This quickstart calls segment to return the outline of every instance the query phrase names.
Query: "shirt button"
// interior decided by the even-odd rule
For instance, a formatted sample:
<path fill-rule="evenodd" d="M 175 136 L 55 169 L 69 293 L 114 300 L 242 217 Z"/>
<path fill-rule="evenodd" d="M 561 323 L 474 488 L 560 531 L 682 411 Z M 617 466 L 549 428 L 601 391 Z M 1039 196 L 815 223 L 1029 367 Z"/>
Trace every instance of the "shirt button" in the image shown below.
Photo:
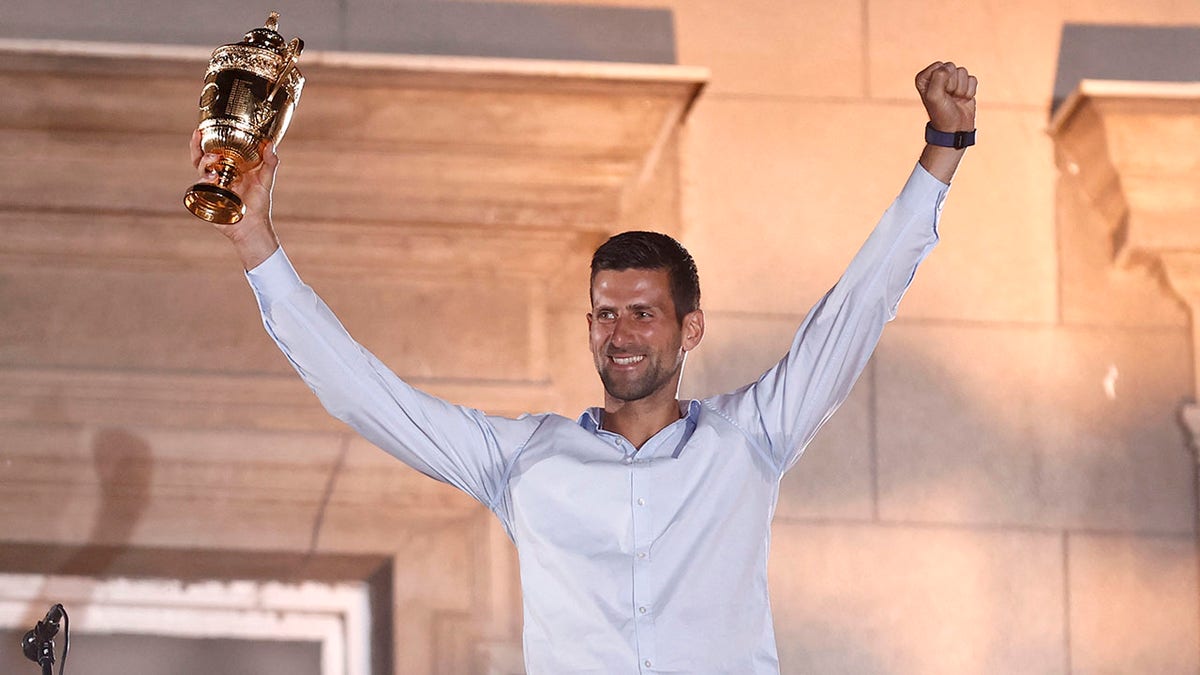
<path fill-rule="evenodd" d="M 647 556 L 646 552 L 638 552 L 636 556 L 640 559 L 645 559 Z"/>
<path fill-rule="evenodd" d="M 639 607 L 639 613 L 644 614 L 647 612 L 647 608 L 643 606 L 641 607 Z"/>
<path fill-rule="evenodd" d="M 644 665 L 647 667 L 651 667 L 652 664 L 650 660 L 649 661 L 648 659 L 644 661 Z"/>
<path fill-rule="evenodd" d="M 644 498 L 638 498 L 637 503 L 640 506 L 644 506 L 646 502 Z"/>
<path fill-rule="evenodd" d="M 623 464 L 629 465 L 633 463 L 633 458 L 629 456 L 625 456 L 623 460 Z"/>

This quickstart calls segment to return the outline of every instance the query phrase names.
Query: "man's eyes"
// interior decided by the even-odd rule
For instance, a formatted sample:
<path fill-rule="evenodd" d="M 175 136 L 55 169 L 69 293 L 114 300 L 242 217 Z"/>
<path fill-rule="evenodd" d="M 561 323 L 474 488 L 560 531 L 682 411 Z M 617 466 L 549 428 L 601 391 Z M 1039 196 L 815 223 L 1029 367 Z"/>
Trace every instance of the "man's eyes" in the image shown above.
<path fill-rule="evenodd" d="M 602 310 L 594 312 L 597 320 L 606 321 L 611 321 L 617 319 L 617 312 L 609 310 Z M 649 319 L 654 318 L 654 313 L 650 310 L 634 310 L 631 313 L 634 318 L 641 319 Z"/>

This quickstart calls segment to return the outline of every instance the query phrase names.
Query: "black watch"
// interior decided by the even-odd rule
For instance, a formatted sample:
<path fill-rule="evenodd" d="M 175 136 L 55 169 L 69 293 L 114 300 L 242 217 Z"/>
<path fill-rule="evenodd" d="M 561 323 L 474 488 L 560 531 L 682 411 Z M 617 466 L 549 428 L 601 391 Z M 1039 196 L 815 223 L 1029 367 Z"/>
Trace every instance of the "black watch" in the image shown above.
<path fill-rule="evenodd" d="M 925 129 L 925 141 L 932 145 L 957 149 L 963 149 L 975 144 L 975 130 L 968 131 L 946 132 L 940 131 L 934 128 L 931 122 L 927 122 Z"/>

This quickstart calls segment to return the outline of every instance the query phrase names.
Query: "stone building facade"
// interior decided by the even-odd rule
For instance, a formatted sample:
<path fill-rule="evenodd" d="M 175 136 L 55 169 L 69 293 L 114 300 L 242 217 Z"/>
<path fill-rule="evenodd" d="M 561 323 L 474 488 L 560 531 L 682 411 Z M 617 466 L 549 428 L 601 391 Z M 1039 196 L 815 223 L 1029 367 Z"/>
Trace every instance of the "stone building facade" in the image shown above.
<path fill-rule="evenodd" d="M 1197 392 L 1189 252 L 1200 249 L 1187 224 L 1196 222 L 1198 93 L 1190 87 L 1089 89 L 1053 121 L 1051 108 L 1064 25 L 1177 26 L 1200 24 L 1200 4 L 1155 0 L 996 2 L 632 0 L 540 3 L 221 1 L 173 6 L 148 2 L 23 4 L 2 0 L 0 25 L 0 299 L 0 630 L 32 625 L 52 601 L 74 607 L 79 634 L 160 633 L 145 617 L 184 609 L 179 626 L 264 626 L 261 616 L 285 617 L 250 637 L 322 643 L 321 673 L 520 673 L 520 601 L 513 549 L 488 512 L 462 495 L 404 468 L 326 416 L 261 330 L 251 294 L 226 243 L 181 208 L 182 191 L 194 180 L 185 149 L 207 53 L 279 9 L 283 33 L 306 38 L 306 90 L 282 148 L 275 217 L 289 255 L 357 338 L 402 375 L 444 398 L 501 413 L 551 409 L 571 416 L 600 399 L 586 347 L 586 256 L 610 232 L 646 226 L 676 234 L 698 259 L 709 331 L 683 377 L 687 397 L 725 391 L 749 381 L 780 356 L 805 312 L 835 280 L 917 160 L 924 117 L 911 77 L 932 60 L 951 59 L 980 76 L 979 145 L 968 152 L 943 213 L 940 245 L 922 268 L 857 387 L 784 481 L 772 537 L 772 601 L 784 673 L 1194 673 L 1200 670 L 1196 463 L 1187 424 Z M 435 33 L 446 49 L 412 44 Z"/>

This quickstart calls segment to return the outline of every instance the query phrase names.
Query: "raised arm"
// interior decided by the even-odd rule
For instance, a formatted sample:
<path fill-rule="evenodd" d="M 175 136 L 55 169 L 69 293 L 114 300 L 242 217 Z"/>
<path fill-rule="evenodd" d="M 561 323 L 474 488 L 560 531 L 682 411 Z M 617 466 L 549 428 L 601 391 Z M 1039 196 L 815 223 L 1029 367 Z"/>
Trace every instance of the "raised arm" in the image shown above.
<path fill-rule="evenodd" d="M 308 285 L 304 284 L 281 249 L 271 221 L 271 194 L 278 158 L 268 146 L 263 163 L 233 186 L 247 207 L 244 217 L 234 225 L 213 224 L 233 245 L 256 295 L 266 330 L 328 412 L 352 427 L 367 439 L 420 472 L 464 490 L 489 507 L 494 507 L 502 492 L 502 475 L 512 453 L 530 437 L 540 420 L 533 417 L 512 420 L 490 417 L 475 409 L 453 405 L 410 386 L 351 338 L 333 313 Z M 201 174 L 213 157 L 201 154 L 197 135 L 192 138 L 192 161 Z"/>
<path fill-rule="evenodd" d="M 928 144 L 903 190 L 883 216 L 835 286 L 811 309 L 799 328 L 788 354 L 754 383 L 734 393 L 714 398 L 710 403 L 756 441 L 781 473 L 791 466 L 820 427 L 844 401 L 871 356 L 886 323 L 894 317 L 900 301 L 921 262 L 937 243 L 937 226 L 945 193 L 965 150 Z M 939 61 L 919 72 L 915 82 L 934 129 L 947 133 L 974 130 L 976 80 L 964 69 Z"/>

